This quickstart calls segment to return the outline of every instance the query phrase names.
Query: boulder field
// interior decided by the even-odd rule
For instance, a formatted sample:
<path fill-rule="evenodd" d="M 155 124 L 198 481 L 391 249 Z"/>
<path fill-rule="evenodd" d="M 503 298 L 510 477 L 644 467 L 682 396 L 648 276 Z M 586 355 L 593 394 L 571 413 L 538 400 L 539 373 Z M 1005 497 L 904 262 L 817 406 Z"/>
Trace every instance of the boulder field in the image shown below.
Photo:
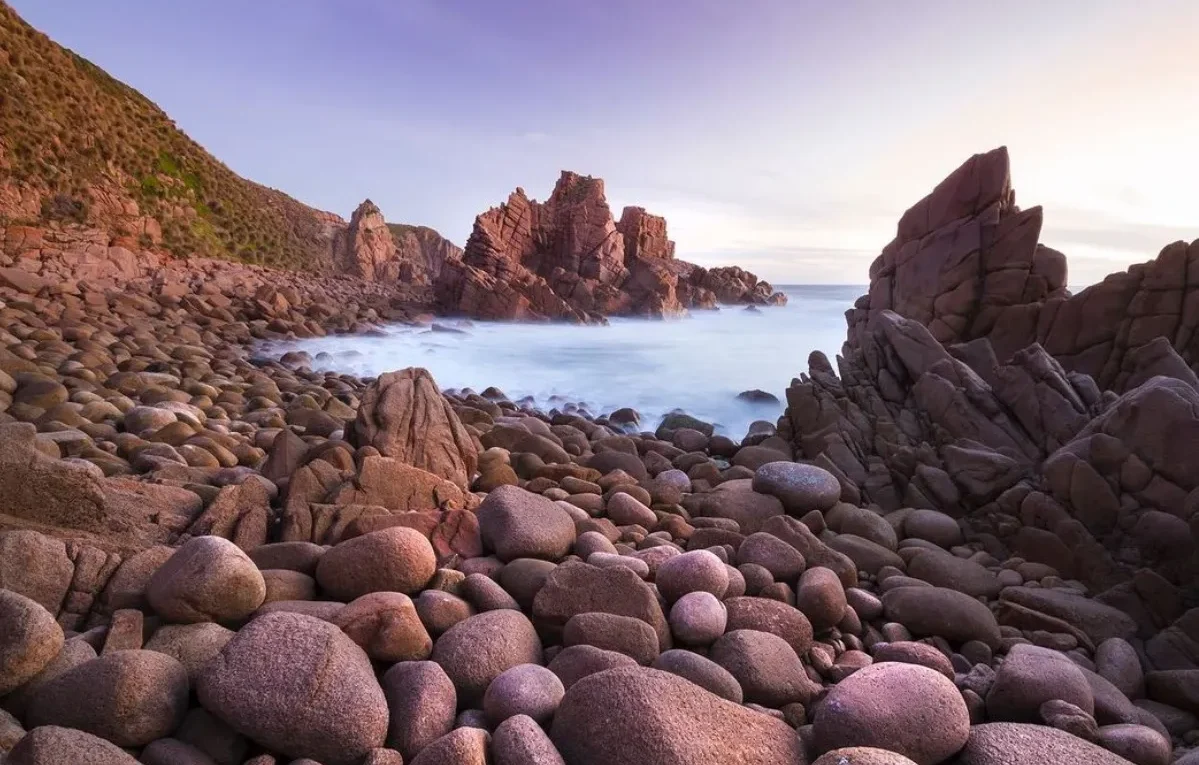
<path fill-rule="evenodd" d="M 1158 259 L 1072 296 L 1065 291 L 1065 257 L 1037 243 L 1041 211 L 1016 208 L 1005 150 L 974 157 L 909 212 L 871 272 L 871 291 L 852 308 L 838 375 L 819 353 L 786 392 L 787 410 L 777 423 L 756 423 L 740 442 L 681 412 L 648 424 L 629 408 L 599 415 L 578 404 L 542 412 L 497 390 L 441 390 L 427 370 L 412 367 L 372 378 L 316 371 L 305 353 L 271 353 L 269 342 L 404 323 L 434 331 L 418 303 L 381 284 L 210 262 L 131 261 L 10 226 L 0 237 L 0 737 L 3 765 L 593 765 L 715 763 L 742 765 L 1194 765 L 1199 762 L 1199 449 L 1199 378 L 1195 376 L 1199 243 L 1170 245 Z M 615 241 L 629 258 L 670 258 L 664 229 L 644 213 L 626 211 L 620 227 L 575 231 L 610 243 L 574 266 L 602 285 L 629 278 L 614 265 Z M 511 216 L 554 230 L 570 217 L 550 206 L 518 214 L 519 198 L 475 231 L 537 271 L 541 254 L 499 223 Z M 566 178 L 560 198 L 586 205 L 603 197 L 586 179 Z"/>

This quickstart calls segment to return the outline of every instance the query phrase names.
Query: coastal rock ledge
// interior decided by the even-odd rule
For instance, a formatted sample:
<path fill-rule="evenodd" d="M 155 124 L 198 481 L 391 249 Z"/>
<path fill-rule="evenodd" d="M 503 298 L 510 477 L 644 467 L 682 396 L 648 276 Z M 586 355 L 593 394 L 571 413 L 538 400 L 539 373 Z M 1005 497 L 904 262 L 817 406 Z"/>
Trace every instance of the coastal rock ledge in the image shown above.
<path fill-rule="evenodd" d="M 403 251 L 373 205 L 361 208 L 337 242 L 346 278 L 196 259 L 187 263 L 129 250 L 81 229 L 0 224 L 0 761 L 7 765 L 485 765 L 760 765 L 1196 765 L 1199 754 L 1199 347 L 1199 242 L 1169 244 L 1155 260 L 1070 296 L 1064 255 L 1039 243 L 1042 211 L 1016 207 L 1006 149 L 973 157 L 907 213 L 870 271 L 871 289 L 847 313 L 849 333 L 836 367 L 819 352 L 786 391 L 786 411 L 775 424 L 757 422 L 739 443 L 685 413 L 647 424 L 630 408 L 600 415 L 573 404 L 543 412 L 494 390 L 441 390 L 426 369 L 408 368 L 373 379 L 316 370 L 305 352 L 271 355 L 260 342 L 373 330 L 386 321 L 429 329 L 434 302 L 483 317 L 592 320 L 605 314 L 660 314 L 725 301 L 772 302 L 770 286 L 737 269 L 703 270 L 677 260 L 662 219 L 631 207 L 614 221 L 599 181 L 567 173 L 544 204 L 517 193 L 480 218 L 462 256 L 435 241 Z M 384 280 L 420 273 L 402 290 Z"/>

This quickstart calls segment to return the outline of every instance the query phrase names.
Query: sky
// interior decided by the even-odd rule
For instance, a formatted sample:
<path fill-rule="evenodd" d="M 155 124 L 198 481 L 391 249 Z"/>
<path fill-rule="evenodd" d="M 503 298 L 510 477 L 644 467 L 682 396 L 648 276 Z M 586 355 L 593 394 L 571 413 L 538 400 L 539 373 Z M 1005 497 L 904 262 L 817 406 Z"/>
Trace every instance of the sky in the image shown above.
<path fill-rule="evenodd" d="M 476 214 L 503 201 L 516 186 L 543 200 L 563 168 L 603 178 L 614 213 L 631 203 L 665 216 L 679 257 L 706 265 L 739 264 L 777 283 L 865 283 L 868 264 L 891 238 L 900 215 L 971 154 L 1008 145 L 1018 204 L 1046 208 L 1042 242 L 1068 254 L 1072 286 L 1154 257 L 1170 241 L 1199 239 L 1199 3 L 1192 0 L 1007 0 L 999 4 L 977 0 L 741 0 L 516 0 L 207 0 L 202 3 L 152 0 L 8 0 L 31 24 L 152 98 L 187 133 L 241 175 L 287 192 L 308 204 L 347 216 L 366 197 L 376 202 L 390 221 L 429 225 L 463 245 Z"/>

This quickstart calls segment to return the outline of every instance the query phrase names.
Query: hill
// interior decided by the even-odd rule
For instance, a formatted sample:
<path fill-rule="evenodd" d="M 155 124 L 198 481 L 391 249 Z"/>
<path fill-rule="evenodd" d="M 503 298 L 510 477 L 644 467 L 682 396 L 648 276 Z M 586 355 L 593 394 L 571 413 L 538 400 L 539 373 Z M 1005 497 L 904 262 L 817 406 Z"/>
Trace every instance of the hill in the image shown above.
<path fill-rule="evenodd" d="M 141 246 L 161 248 L 180 258 L 199 255 L 273 266 L 322 270 L 328 267 L 332 231 L 346 224 L 340 217 L 307 206 L 285 194 L 241 178 L 180 130 L 167 114 L 139 92 L 117 80 L 86 59 L 62 47 L 27 24 L 12 8 L 0 0 L 0 217 L 12 223 L 45 224 L 56 220 L 102 226 L 117 235 L 129 236 Z"/>

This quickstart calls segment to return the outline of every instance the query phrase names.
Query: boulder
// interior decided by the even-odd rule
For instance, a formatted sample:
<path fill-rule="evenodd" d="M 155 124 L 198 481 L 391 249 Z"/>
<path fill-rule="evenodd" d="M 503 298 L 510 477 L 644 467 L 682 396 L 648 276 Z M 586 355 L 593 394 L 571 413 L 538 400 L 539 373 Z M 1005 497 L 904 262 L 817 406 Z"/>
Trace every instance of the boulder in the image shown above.
<path fill-rule="evenodd" d="M 540 725 L 547 724 L 552 718 L 565 693 L 563 682 L 550 670 L 536 664 L 523 664 L 509 668 L 497 676 L 488 686 L 483 699 L 483 708 L 491 725 L 498 725 L 510 718 L 519 715 L 528 716 Z"/>
<path fill-rule="evenodd" d="M 486 690 L 493 680 L 506 670 L 522 664 L 542 664 L 542 645 L 533 626 L 521 612 L 504 609 L 478 614 L 454 625 L 435 642 L 431 659 L 441 666 L 456 688 L 460 704 L 469 705 L 481 703 Z"/>
<path fill-rule="evenodd" d="M 994 614 L 981 602 L 961 592 L 939 587 L 900 587 L 886 592 L 882 599 L 886 617 L 901 624 L 918 637 L 934 636 L 944 638 L 954 643 L 962 643 L 972 640 L 978 640 L 994 648 L 1000 645 L 1000 630 Z"/>
<path fill-rule="evenodd" d="M 733 675 L 725 668 L 708 658 L 687 650 L 673 649 L 660 654 L 653 664 L 653 668 L 675 674 L 686 679 L 712 693 L 736 704 L 740 704 L 744 701 L 741 685 Z"/>
<path fill-rule="evenodd" d="M 1059 763 L 1073 765 L 1129 765 L 1129 761 L 1123 757 L 1078 737 L 1052 727 L 1020 723 L 998 722 L 972 726 L 969 730 L 969 736 L 956 761 L 960 765 L 1026 765 L 1030 763 Z"/>
<path fill-rule="evenodd" d="M 986 697 L 986 707 L 989 720 L 997 722 L 1036 722 L 1040 720 L 1040 709 L 1045 702 L 1053 700 L 1067 701 L 1090 715 L 1095 711 L 1094 697 L 1086 677 L 1076 664 L 1059 652 L 1031 645 L 1014 645 L 996 672 L 995 679 Z"/>
<path fill-rule="evenodd" d="M 431 743 L 452 730 L 457 709 L 457 694 L 453 683 L 438 663 L 431 661 L 398 662 L 383 676 L 381 684 L 391 713 L 387 744 L 401 753 L 408 762 Z"/>
<path fill-rule="evenodd" d="M 514 715 L 496 727 L 492 735 L 491 752 L 495 765 L 566 765 L 547 733 L 528 715 Z"/>
<path fill-rule="evenodd" d="M 363 394 L 349 440 L 357 446 L 374 446 L 383 457 L 391 457 L 450 481 L 467 491 L 476 468 L 478 451 L 469 434 L 427 370 L 419 368 L 409 368 L 384 374 L 372 383 Z"/>
<path fill-rule="evenodd" d="M 437 565 L 436 556 L 428 539 L 418 531 L 404 527 L 391 527 L 346 540 L 326 551 L 317 565 L 316 579 L 326 594 L 344 601 L 349 601 L 370 593 L 390 591 L 413 595 L 425 587 L 435 572 Z"/>
<path fill-rule="evenodd" d="M 558 566 L 546 579 L 545 583 L 534 598 L 532 612 L 539 629 L 555 632 L 561 630 L 572 617 L 579 613 L 602 612 L 640 619 L 653 627 L 662 649 L 670 647 L 670 631 L 661 606 L 653 590 L 632 571 L 624 567 L 601 568 L 582 563 L 569 562 Z"/>
<path fill-rule="evenodd" d="M 8 590 L 0 590 L 0 697 L 12 692 L 34 678 L 53 661 L 63 647 L 64 641 L 63 631 L 52 614 L 32 599 Z"/>
<path fill-rule="evenodd" d="M 723 636 L 712 645 L 708 656 L 735 677 L 743 691 L 745 701 L 776 708 L 792 703 L 809 703 L 819 689 L 806 674 L 803 665 L 793 649 L 785 640 L 773 634 L 746 629 L 734 629 Z"/>
<path fill-rule="evenodd" d="M 935 670 L 914 664 L 882 662 L 860 669 L 834 686 L 819 706 L 813 730 L 815 748 L 822 753 L 844 747 L 871 747 L 884 748 L 906 756 L 919 765 L 936 765 L 945 761 L 959 751 L 966 742 L 970 731 L 970 716 L 966 705 L 953 682 Z"/>
<path fill-rule="evenodd" d="M 757 765 L 793 765 L 804 760 L 802 745 L 794 730 L 780 720 L 729 702 L 678 676 L 653 669 L 628 667 L 609 670 L 580 680 L 568 690 L 552 722 L 551 737 L 564 760 L 571 765 L 623 765 L 630 762 L 645 765 L 673 765 L 677 763 L 753 763 Z"/>
<path fill-rule="evenodd" d="M 229 540 L 214 536 L 200 536 L 188 540 L 151 576 L 146 589 L 147 600 L 156 613 L 167 621 L 182 623 L 213 622 L 234 622 L 245 618 L 261 606 L 266 596 L 266 586 L 261 572 L 248 555 Z"/>
<path fill-rule="evenodd" d="M 840 500 L 842 491 L 840 483 L 834 475 L 817 466 L 787 461 L 773 461 L 762 465 L 755 470 L 753 481 L 753 490 L 779 498 L 788 513 L 799 516 L 814 510 L 821 511 L 830 509 Z"/>
<path fill-rule="evenodd" d="M 336 626 L 312 617 L 276 611 L 254 619 L 231 639 L 219 656 L 203 667 L 197 685 L 197 695 L 203 707 L 258 744 L 294 758 L 308 757 L 328 765 L 354 765 L 371 749 L 383 746 L 388 731 L 389 715 L 387 703 L 366 653 Z"/>
<path fill-rule="evenodd" d="M 186 714 L 189 697 L 189 683 L 186 670 L 177 660 L 164 654 L 147 650 L 122 650 L 109 653 L 76 666 L 39 688 L 33 695 L 27 714 L 27 723 L 32 727 L 55 725 L 83 730 L 123 747 L 141 747 L 176 730 Z"/>
<path fill-rule="evenodd" d="M 115 744 L 81 730 L 65 727 L 46 725 L 29 731 L 8 754 L 5 765 L 100 765 L 138 765 L 138 761 Z"/>
<path fill-rule="evenodd" d="M 655 580 L 658 590 L 668 603 L 672 603 L 687 594 L 693 592 L 707 592 L 718 598 L 723 598 L 728 587 L 729 577 L 725 563 L 709 550 L 693 550 L 667 559 L 658 566 L 655 576 Z"/>
<path fill-rule="evenodd" d="M 484 546 L 495 551 L 500 560 L 509 561 L 519 558 L 536 558 L 556 561 L 564 557 L 570 550 L 576 536 L 575 524 L 570 515 L 553 501 L 515 486 L 502 486 L 489 493 L 476 512 Z"/>
<path fill-rule="evenodd" d="M 425 659 L 431 654 L 433 642 L 421 621 L 412 601 L 408 596 L 398 592 L 373 592 L 359 597 L 342 607 L 332 619 L 332 623 L 341 629 L 374 660 L 387 663 L 414 661 Z"/>

